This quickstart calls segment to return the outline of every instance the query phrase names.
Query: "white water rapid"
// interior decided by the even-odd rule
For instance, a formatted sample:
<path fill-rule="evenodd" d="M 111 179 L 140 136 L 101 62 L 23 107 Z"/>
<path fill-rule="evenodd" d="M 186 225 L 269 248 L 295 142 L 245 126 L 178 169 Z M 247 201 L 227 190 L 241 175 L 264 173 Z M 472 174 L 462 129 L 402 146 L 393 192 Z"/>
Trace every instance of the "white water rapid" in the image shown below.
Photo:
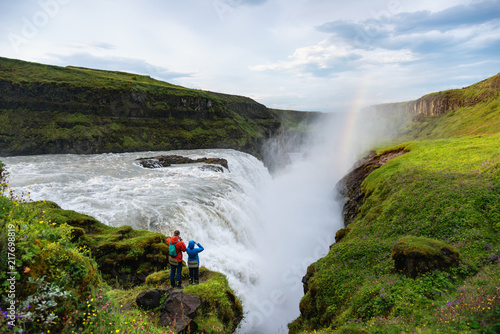
<path fill-rule="evenodd" d="M 56 202 L 64 209 L 69 209 L 88 214 L 109 225 L 116 226 L 127 225 L 171 235 L 175 229 L 179 229 L 184 240 L 196 240 L 206 248 L 200 255 L 201 263 L 208 268 L 226 274 L 231 286 L 242 300 L 246 316 L 237 332 L 241 334 L 288 332 L 287 325 L 299 315 L 299 302 L 303 294 L 301 278 L 305 275 L 307 266 L 327 253 L 336 232 L 342 225 L 340 204 L 334 201 L 334 186 L 362 150 L 358 147 L 348 152 L 351 156 L 342 158 L 342 135 L 345 122 L 340 118 L 332 122 L 324 122 L 324 130 L 318 130 L 319 136 L 309 144 L 298 148 L 291 157 L 293 163 L 272 177 L 260 161 L 250 155 L 233 150 L 200 150 L 89 155 L 45 155 L 0 158 L 6 164 L 12 189 L 19 195 L 23 193 L 34 200 L 48 200 Z M 198 164 L 149 169 L 139 166 L 135 158 L 177 153 L 192 158 L 215 157 L 228 159 L 229 169 L 223 173 L 200 169 Z"/>

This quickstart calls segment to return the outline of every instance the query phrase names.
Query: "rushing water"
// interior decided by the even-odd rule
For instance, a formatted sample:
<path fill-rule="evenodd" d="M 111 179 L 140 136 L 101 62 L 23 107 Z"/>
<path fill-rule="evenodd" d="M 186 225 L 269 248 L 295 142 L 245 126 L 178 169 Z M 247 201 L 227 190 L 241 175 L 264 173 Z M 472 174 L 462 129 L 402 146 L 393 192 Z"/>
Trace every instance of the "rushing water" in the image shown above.
<path fill-rule="evenodd" d="M 303 292 L 301 280 L 309 264 L 326 254 L 336 231 L 341 225 L 338 205 L 333 200 L 333 190 L 338 174 L 333 172 L 333 163 L 323 154 L 321 159 L 302 159 L 295 154 L 295 162 L 286 171 L 272 177 L 262 163 L 253 156 L 233 150 L 190 150 L 182 151 L 87 155 L 44 155 L 0 158 L 7 166 L 11 186 L 18 195 L 22 193 L 34 200 L 48 200 L 56 202 L 64 209 L 69 209 L 88 214 L 111 226 L 130 225 L 135 228 L 146 229 L 169 235 L 178 228 L 184 240 L 196 240 L 205 247 L 205 251 L 199 255 L 203 266 L 226 274 L 230 284 L 242 300 L 246 315 L 238 333 L 287 333 L 286 325 L 299 315 L 299 302 Z M 200 169 L 201 163 L 153 169 L 142 168 L 135 159 L 161 154 L 177 154 L 192 158 L 215 157 L 228 159 L 229 168 L 224 173 Z"/>

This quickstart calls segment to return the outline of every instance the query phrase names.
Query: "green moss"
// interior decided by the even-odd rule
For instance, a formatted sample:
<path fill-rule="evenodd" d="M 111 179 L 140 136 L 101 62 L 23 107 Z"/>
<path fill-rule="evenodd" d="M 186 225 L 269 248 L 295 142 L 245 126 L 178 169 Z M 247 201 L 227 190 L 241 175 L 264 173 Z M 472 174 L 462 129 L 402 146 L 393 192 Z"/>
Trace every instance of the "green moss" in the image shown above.
<path fill-rule="evenodd" d="M 393 248 L 392 255 L 393 259 L 396 254 L 400 254 L 406 256 L 412 256 L 435 257 L 440 256 L 444 253 L 452 254 L 458 257 L 458 253 L 454 247 L 451 247 L 445 243 L 439 240 L 432 239 L 427 237 L 421 237 L 407 236 L 402 238 L 397 242 Z"/>
<path fill-rule="evenodd" d="M 196 316 L 195 320 L 201 328 L 211 328 L 207 326 L 215 326 L 220 329 L 224 333 L 233 333 L 243 316 L 243 309 L 241 303 L 230 287 L 225 276 L 219 273 L 213 272 L 205 272 L 204 275 L 208 276 L 204 282 L 198 285 L 191 285 L 186 287 L 184 291 L 190 294 L 195 295 L 200 297 L 202 301 L 202 307 L 199 314 Z"/>
<path fill-rule="evenodd" d="M 101 223 L 92 217 L 70 210 L 63 210 L 56 204 L 52 202 L 41 201 L 24 204 L 45 212 L 52 222 L 61 225 L 66 224 L 71 227 L 72 240 L 79 246 L 88 249 L 97 262 L 103 277 L 109 284 L 114 285 L 119 284 L 125 286 L 130 286 L 143 283 L 148 275 L 158 270 L 166 268 L 168 264 L 168 248 L 165 244 L 165 236 L 161 234 L 147 231 L 135 230 L 129 226 L 111 227 Z"/>
<path fill-rule="evenodd" d="M 170 282 L 170 275 L 168 271 L 160 271 L 151 274 L 146 278 L 145 283 L 148 284 L 154 285 L 169 284 Z"/>

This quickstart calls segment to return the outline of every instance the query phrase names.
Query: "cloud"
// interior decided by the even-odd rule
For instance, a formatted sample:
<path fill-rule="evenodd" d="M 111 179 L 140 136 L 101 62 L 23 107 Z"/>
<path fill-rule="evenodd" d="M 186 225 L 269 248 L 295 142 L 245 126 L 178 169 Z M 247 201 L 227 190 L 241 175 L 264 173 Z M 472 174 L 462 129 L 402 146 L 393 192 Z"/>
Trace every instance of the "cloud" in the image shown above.
<path fill-rule="evenodd" d="M 250 69 L 254 71 L 291 71 L 295 72 L 299 75 L 309 74 L 314 76 L 323 77 L 333 74 L 352 70 L 359 67 L 381 64 L 410 62 L 417 59 L 409 50 L 387 50 L 376 48 L 369 50 L 355 50 L 348 45 L 336 43 L 328 39 L 314 45 L 297 49 L 290 57 L 288 61 L 283 61 L 272 64 L 250 66 Z"/>
<path fill-rule="evenodd" d="M 243 5 L 248 5 L 252 6 L 256 5 L 260 5 L 268 1 L 269 0 L 214 0 L 219 3 L 233 8 Z"/>
<path fill-rule="evenodd" d="M 500 25 L 500 0 L 491 0 L 465 5 L 457 5 L 438 12 L 424 11 L 397 13 L 385 16 L 375 17 L 357 22 L 339 20 L 331 21 L 317 27 L 319 31 L 331 34 L 335 38 L 360 48 L 369 48 L 375 46 L 391 49 L 396 49 L 405 47 L 417 51 L 426 49 L 425 43 L 442 48 L 464 41 L 460 38 L 456 38 L 454 33 L 461 30 L 490 24 L 498 29 Z M 448 43 L 437 41 L 434 35 L 427 34 L 434 31 L 439 32 L 442 40 L 446 38 Z M 478 29 L 476 35 L 482 34 Z"/>
<path fill-rule="evenodd" d="M 459 63 L 463 59 L 468 58 L 471 53 L 478 53 L 482 50 L 490 54 L 500 39 L 500 0 L 489 0 L 466 5 L 457 5 L 437 12 L 425 11 L 394 13 L 387 11 L 385 15 L 357 21 L 338 19 L 317 26 L 317 31 L 327 33 L 331 36 L 315 45 L 298 48 L 284 61 L 249 67 L 255 71 L 293 71 L 300 75 L 310 74 L 316 76 L 327 76 L 331 74 L 391 64 L 405 65 L 417 61 L 423 62 L 436 61 L 437 56 L 442 59 L 452 58 Z"/>
<path fill-rule="evenodd" d="M 492 21 L 498 21 L 500 18 L 500 0 L 490 1 L 476 2 L 466 5 L 459 5 L 434 13 L 427 11 L 422 11 L 411 13 L 404 13 L 395 16 L 396 32 L 401 33 L 405 32 L 437 30 L 443 32 L 457 29 L 461 27 L 481 24 Z"/>
<path fill-rule="evenodd" d="M 174 72 L 162 67 L 153 65 L 143 60 L 131 58 L 119 57 L 103 57 L 95 56 L 89 53 L 77 53 L 66 56 L 52 54 L 51 57 L 57 63 L 62 66 L 71 66 L 86 67 L 96 69 L 127 72 L 151 76 L 151 77 L 162 80 L 168 81 L 184 77 L 189 77 L 193 74 L 189 73 Z"/>

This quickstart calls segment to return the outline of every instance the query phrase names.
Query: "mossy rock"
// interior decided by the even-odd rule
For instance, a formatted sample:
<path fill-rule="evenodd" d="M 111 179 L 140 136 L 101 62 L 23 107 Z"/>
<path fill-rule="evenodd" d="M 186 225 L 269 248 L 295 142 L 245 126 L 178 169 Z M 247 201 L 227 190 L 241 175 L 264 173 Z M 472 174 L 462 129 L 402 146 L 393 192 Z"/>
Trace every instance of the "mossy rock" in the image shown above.
<path fill-rule="evenodd" d="M 395 269 L 409 277 L 416 277 L 434 270 L 445 270 L 450 267 L 459 264 L 460 259 L 458 251 L 454 248 L 441 241 L 425 237 L 407 236 L 399 240 L 392 249 L 392 258 L 395 262 Z"/>
<path fill-rule="evenodd" d="M 169 271 L 164 270 L 166 271 L 159 271 L 151 274 L 146 277 L 145 282 L 146 284 L 155 285 L 160 285 L 165 283 L 169 283 L 170 278 L 170 274 Z"/>
<path fill-rule="evenodd" d="M 209 328 L 213 326 L 220 328 L 222 333 L 233 333 L 236 329 L 243 317 L 243 308 L 239 299 L 235 296 L 234 292 L 229 285 L 226 277 L 221 273 L 210 271 L 202 266 L 200 269 L 200 284 L 186 286 L 183 290 L 187 293 L 200 297 L 202 301 L 200 309 L 197 315 L 194 319 L 200 328 Z"/>
<path fill-rule="evenodd" d="M 340 228 L 336 233 L 335 238 L 335 242 L 337 243 L 341 241 L 350 231 L 348 228 Z"/>
<path fill-rule="evenodd" d="M 165 243 L 165 236 L 159 233 L 142 230 L 136 230 L 127 225 L 116 227 L 107 226 L 90 216 L 70 210 L 63 210 L 55 202 L 39 201 L 27 204 L 44 210 L 49 215 L 49 219 L 59 225 L 66 224 L 72 227 L 72 242 L 90 249 L 92 255 L 98 265 L 104 279 L 109 285 L 127 287 L 143 284 L 149 274 L 168 268 L 168 248 Z"/>

